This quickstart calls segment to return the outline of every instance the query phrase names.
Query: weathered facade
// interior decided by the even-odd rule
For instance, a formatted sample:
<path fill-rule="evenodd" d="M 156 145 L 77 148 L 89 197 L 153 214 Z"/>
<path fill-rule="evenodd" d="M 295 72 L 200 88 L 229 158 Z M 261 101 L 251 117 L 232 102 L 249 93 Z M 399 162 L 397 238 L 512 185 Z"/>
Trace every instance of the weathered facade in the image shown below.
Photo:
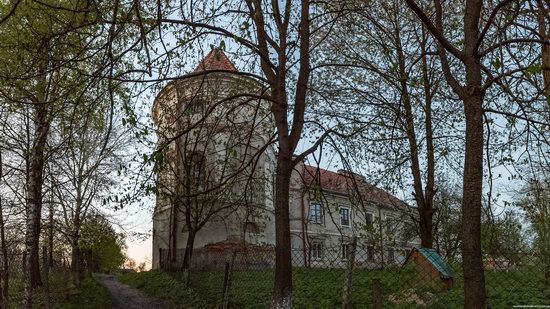
<path fill-rule="evenodd" d="M 158 95 L 153 106 L 153 116 L 158 129 L 158 151 L 163 154 L 164 164 L 157 169 L 157 200 L 153 221 L 153 267 L 159 267 L 159 253 L 161 248 L 168 249 L 168 259 L 175 264 L 181 264 L 186 247 L 201 248 L 208 244 L 228 240 L 246 240 L 252 243 L 273 243 L 273 226 L 266 223 L 272 221 L 273 211 L 271 179 L 274 157 L 269 141 L 273 130 L 270 126 L 268 105 L 255 97 L 262 91 L 262 85 L 239 73 L 220 50 L 213 50 L 199 65 L 195 71 L 204 74 L 190 74 L 167 85 Z"/>
<path fill-rule="evenodd" d="M 413 218 L 414 213 L 411 207 L 391 194 L 366 182 L 362 176 L 342 170 L 335 172 L 303 164 L 297 169 L 301 173 L 295 173 L 291 201 L 291 221 L 292 247 L 301 253 L 294 256 L 295 264 L 312 265 L 326 265 L 328 260 L 334 266 L 343 265 L 347 258 L 353 238 L 357 239 L 357 250 L 356 261 L 367 266 L 376 267 L 403 262 L 409 250 L 420 244 L 415 230 Z"/>
<path fill-rule="evenodd" d="M 274 245 L 273 188 L 275 152 L 270 143 L 273 133 L 268 102 L 258 99 L 264 89 L 261 84 L 238 72 L 225 55 L 220 50 L 213 50 L 194 71 L 204 74 L 189 74 L 167 85 L 158 95 L 153 106 L 153 116 L 158 129 L 159 153 L 163 154 L 163 163 L 157 170 L 158 195 L 153 220 L 153 268 L 159 268 L 162 260 L 176 266 L 184 263 L 186 248 L 211 248 L 218 243 L 239 243 L 261 247 L 263 251 Z M 296 264 L 310 265 L 327 258 L 345 260 L 347 245 L 353 236 L 357 237 L 359 246 L 372 251 L 373 261 L 395 261 L 416 243 L 408 229 L 411 221 L 411 208 L 396 197 L 367 183 L 361 176 L 342 171 L 333 172 L 301 164 L 296 167 L 292 178 L 290 203 L 292 246 Z"/>

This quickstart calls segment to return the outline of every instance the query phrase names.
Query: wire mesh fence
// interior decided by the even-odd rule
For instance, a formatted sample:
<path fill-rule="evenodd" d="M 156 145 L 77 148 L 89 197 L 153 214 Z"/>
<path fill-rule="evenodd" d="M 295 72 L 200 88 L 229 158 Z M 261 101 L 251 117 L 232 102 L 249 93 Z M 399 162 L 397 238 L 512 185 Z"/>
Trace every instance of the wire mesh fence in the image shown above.
<path fill-rule="evenodd" d="M 375 250 L 370 246 L 348 244 L 337 247 L 298 249 L 292 250 L 293 302 L 294 308 L 419 308 L 462 308 L 464 303 L 463 284 L 464 280 L 460 255 L 445 256 L 432 249 L 399 250 L 392 248 L 384 250 Z M 189 284 L 210 307 L 267 308 L 270 304 L 274 278 L 275 254 L 272 248 L 243 248 L 228 250 L 196 250 L 193 255 Z M 550 307 L 550 264 L 547 257 L 529 250 L 521 252 L 492 252 L 483 254 L 488 308 L 511 308 L 515 306 L 531 306 Z M 161 268 L 171 268 L 177 275 L 182 273 L 178 258 L 171 259 L 167 251 L 161 253 Z M 176 252 L 173 257 L 183 256 L 183 252 Z"/>
<path fill-rule="evenodd" d="M 23 278 L 24 270 L 24 254 L 21 252 L 11 252 L 5 257 L 0 255 L 0 305 L 3 308 L 18 308 L 21 306 L 24 284 Z"/>
<path fill-rule="evenodd" d="M 66 291 L 60 290 L 60 287 L 66 287 L 78 282 L 78 277 L 71 271 L 70 266 L 66 252 L 53 260 L 48 251 L 44 247 L 39 254 L 40 286 L 32 290 L 33 303 L 33 307 L 56 308 L 55 304 L 50 302 L 54 299 L 59 300 L 66 297 Z M 24 251 L 8 251 L 6 258 L 0 253 L 0 308 L 22 308 L 25 284 L 25 264 L 26 255 Z M 85 251 L 81 256 L 82 274 L 88 274 L 94 270 L 93 265 Z M 50 289 L 52 282 L 56 288 Z"/>

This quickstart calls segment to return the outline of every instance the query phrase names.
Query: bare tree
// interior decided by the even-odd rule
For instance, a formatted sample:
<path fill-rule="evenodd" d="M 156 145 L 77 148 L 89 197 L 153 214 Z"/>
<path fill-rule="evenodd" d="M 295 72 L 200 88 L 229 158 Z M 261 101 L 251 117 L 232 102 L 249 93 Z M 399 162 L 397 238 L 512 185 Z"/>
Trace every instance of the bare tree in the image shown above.
<path fill-rule="evenodd" d="M 295 153 L 304 133 L 304 127 L 310 125 L 319 129 L 316 123 L 306 121 L 307 99 L 311 72 L 310 55 L 319 42 L 312 41 L 312 34 L 321 29 L 328 31 L 333 21 L 343 11 L 342 7 L 314 3 L 304 0 L 298 3 L 291 1 L 280 2 L 240 1 L 225 2 L 213 11 L 205 10 L 200 1 L 180 1 L 178 5 L 157 6 L 157 22 L 162 26 L 173 27 L 175 33 L 179 33 L 181 45 L 187 46 L 208 35 L 223 39 L 231 39 L 243 53 L 254 56 L 261 70 L 255 74 L 246 74 L 266 84 L 269 90 L 262 97 L 271 103 L 270 110 L 276 129 L 277 152 L 275 174 L 276 269 L 272 303 L 273 308 L 289 308 L 292 303 L 292 275 L 289 215 L 289 185 L 293 167 L 314 151 L 323 141 L 325 137 L 337 131 L 334 127 L 321 129 L 321 133 L 315 137 L 312 146 L 299 154 Z M 232 20 L 230 24 L 222 27 L 217 23 L 220 18 L 225 21 Z M 180 7 L 186 10 L 173 10 Z M 184 33 L 189 34 L 181 38 Z"/>
<path fill-rule="evenodd" d="M 485 283 L 481 247 L 481 224 L 484 142 L 484 113 L 489 110 L 498 114 L 498 110 L 484 108 L 485 99 L 488 89 L 494 84 L 501 85 L 503 80 L 527 69 L 530 63 L 511 68 L 502 64 L 511 51 L 507 48 L 514 44 L 547 44 L 537 32 L 526 33 L 519 31 L 512 31 L 537 23 L 533 15 L 521 16 L 526 18 L 518 22 L 522 12 L 520 8 L 524 2 L 504 1 L 489 3 L 479 0 L 468 0 L 464 4 L 452 2 L 445 3 L 448 9 L 444 10 L 442 1 L 434 1 L 433 7 L 421 7 L 415 0 L 406 0 L 407 4 L 427 28 L 438 43 L 438 52 L 444 77 L 448 84 L 463 102 L 465 121 L 465 150 L 463 180 L 461 251 L 463 260 L 465 308 L 485 308 Z M 448 26 L 450 22 L 459 22 L 454 20 L 456 9 L 463 15 L 463 20 L 458 23 L 463 33 L 459 34 Z M 453 16 L 444 13 L 453 11 Z M 455 66 L 461 66 L 458 71 Z M 491 63 L 494 68 L 490 68 Z"/>
<path fill-rule="evenodd" d="M 371 178 L 390 186 L 402 186 L 411 183 L 418 213 L 413 218 L 417 223 L 422 247 L 432 248 L 433 244 L 435 206 L 434 199 L 437 189 L 435 180 L 437 173 L 450 172 L 447 163 L 453 155 L 460 157 L 460 132 L 454 127 L 462 120 L 456 116 L 456 108 L 448 98 L 447 88 L 440 86 L 442 77 L 433 47 L 435 43 L 421 22 L 415 20 L 413 14 L 399 1 L 365 3 L 356 11 L 336 24 L 334 34 L 327 39 L 324 47 L 325 51 L 317 65 L 325 69 L 316 79 L 316 92 L 319 98 L 316 102 L 315 110 L 320 113 L 329 114 L 343 123 L 347 120 L 352 125 L 363 124 L 368 128 L 352 140 L 343 141 L 350 150 L 345 154 L 346 160 L 372 175 Z M 355 33 L 350 38 L 347 33 Z"/>
<path fill-rule="evenodd" d="M 125 160 L 122 151 L 127 149 L 128 143 L 128 133 L 117 127 L 109 128 L 104 106 L 109 104 L 103 100 L 97 100 L 92 97 L 91 101 L 76 107 L 82 117 L 71 122 L 69 130 L 66 123 L 56 121 L 51 140 L 52 144 L 56 142 L 61 145 L 50 158 L 48 166 L 48 172 L 51 177 L 50 190 L 57 205 L 59 205 L 56 212 L 50 204 L 50 222 L 51 228 L 62 234 L 70 244 L 72 253 L 71 266 L 79 280 L 83 274 L 81 267 L 82 258 L 80 249 L 82 224 L 95 206 L 100 205 L 107 194 L 118 188 L 115 173 Z M 110 135 L 106 147 L 102 148 L 108 135 Z M 53 235 L 49 235 L 51 244 L 53 244 Z"/>

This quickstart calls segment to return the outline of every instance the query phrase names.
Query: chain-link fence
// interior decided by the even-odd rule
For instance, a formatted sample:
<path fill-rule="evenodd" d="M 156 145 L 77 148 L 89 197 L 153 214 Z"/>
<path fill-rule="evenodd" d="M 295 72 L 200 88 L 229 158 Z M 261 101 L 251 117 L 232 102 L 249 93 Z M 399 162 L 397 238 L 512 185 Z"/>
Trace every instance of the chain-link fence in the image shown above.
<path fill-rule="evenodd" d="M 21 306 L 24 284 L 23 280 L 24 268 L 24 254 L 21 252 L 9 252 L 6 258 L 2 255 L 0 255 L 0 305 L 3 308 L 17 308 Z"/>
<path fill-rule="evenodd" d="M 296 249 L 292 251 L 293 279 L 293 299 L 295 308 L 328 308 L 343 307 L 366 308 L 462 308 L 464 303 L 463 284 L 464 280 L 460 255 L 450 256 L 440 255 L 436 250 L 428 249 L 397 250 L 392 248 L 381 250 L 371 246 L 356 245 L 352 243 L 336 247 L 319 247 L 311 246 L 307 249 Z M 198 250 L 194 252 L 189 277 L 190 285 L 211 307 L 264 308 L 269 307 L 274 279 L 275 254 L 273 249 L 268 247 L 248 247 L 228 250 Z M 550 306 L 550 261 L 547 257 L 528 250 L 523 252 L 492 252 L 483 255 L 488 307 L 493 308 L 510 308 L 516 306 Z M 161 250 L 161 268 L 169 268 L 177 273 L 183 273 L 178 267 L 183 249 L 170 256 L 166 250 Z"/>
<path fill-rule="evenodd" d="M 56 259 L 52 258 L 46 248 L 40 251 L 39 260 L 39 267 L 41 284 L 39 288 L 33 290 L 33 304 L 39 307 L 54 308 L 56 304 L 50 304 L 52 299 L 60 299 L 65 297 L 65 291 L 59 290 L 59 287 L 67 286 L 69 281 L 77 283 L 77 276 L 71 272 L 67 254 L 62 254 Z M 25 267 L 24 263 L 26 256 L 25 251 L 9 251 L 5 259 L 3 254 L 0 254 L 0 308 L 21 308 L 23 301 L 24 291 Z M 81 255 L 81 265 L 82 275 L 89 273 L 94 270 L 94 265 L 89 253 L 85 250 Z M 53 282 L 57 289 L 50 290 L 50 286 Z"/>

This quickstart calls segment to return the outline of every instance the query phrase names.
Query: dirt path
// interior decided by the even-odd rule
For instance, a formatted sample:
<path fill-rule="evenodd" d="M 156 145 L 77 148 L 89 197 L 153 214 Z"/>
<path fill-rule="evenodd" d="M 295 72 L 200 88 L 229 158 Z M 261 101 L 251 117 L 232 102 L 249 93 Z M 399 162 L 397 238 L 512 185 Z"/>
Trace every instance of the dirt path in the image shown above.
<path fill-rule="evenodd" d="M 136 289 L 127 285 L 121 283 L 117 281 L 114 275 L 99 274 L 95 276 L 99 282 L 108 289 L 112 302 L 112 308 L 117 309 L 167 309 L 170 308 L 159 300 L 148 296 Z"/>

